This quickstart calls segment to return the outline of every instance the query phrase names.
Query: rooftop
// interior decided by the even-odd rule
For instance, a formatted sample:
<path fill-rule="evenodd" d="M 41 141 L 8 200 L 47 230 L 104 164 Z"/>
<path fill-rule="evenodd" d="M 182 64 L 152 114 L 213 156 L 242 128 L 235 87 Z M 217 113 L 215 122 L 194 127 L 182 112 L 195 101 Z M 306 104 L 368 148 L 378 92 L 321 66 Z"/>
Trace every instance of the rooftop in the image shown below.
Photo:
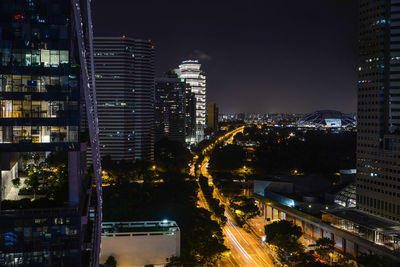
<path fill-rule="evenodd" d="M 180 231 L 179 227 L 175 221 L 167 220 L 160 221 L 143 221 L 121 222 L 102 222 L 102 233 L 110 233 L 139 232 L 153 232 L 176 231 Z"/>
<path fill-rule="evenodd" d="M 352 208 L 337 208 L 339 209 L 325 210 L 321 212 L 332 215 L 338 217 L 342 219 L 347 220 L 364 227 L 375 231 L 384 233 L 389 234 L 400 234 L 400 223 L 393 222 L 373 215 L 367 214 L 359 210 Z"/>

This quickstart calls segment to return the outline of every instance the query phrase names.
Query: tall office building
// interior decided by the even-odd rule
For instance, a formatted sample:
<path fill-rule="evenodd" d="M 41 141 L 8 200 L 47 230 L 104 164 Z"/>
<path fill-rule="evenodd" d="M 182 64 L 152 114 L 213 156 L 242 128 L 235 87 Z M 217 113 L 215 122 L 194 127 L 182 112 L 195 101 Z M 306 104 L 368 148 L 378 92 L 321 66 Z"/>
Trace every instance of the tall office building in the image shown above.
<path fill-rule="evenodd" d="M 156 78 L 155 85 L 155 101 L 154 105 L 155 111 L 155 140 L 158 141 L 164 137 L 166 137 L 171 140 L 185 143 L 186 107 L 186 90 L 188 86 L 183 79 L 178 78 L 175 73 L 168 73 L 163 77 Z"/>
<path fill-rule="evenodd" d="M 191 89 L 190 85 L 186 84 L 187 85 L 186 89 L 185 100 L 186 104 L 185 113 L 186 118 L 185 119 L 185 141 L 190 144 L 195 143 L 196 131 L 196 98 L 195 94 L 191 91 Z"/>
<path fill-rule="evenodd" d="M 358 125 L 357 148 L 357 207 L 365 212 L 396 221 L 400 221 L 400 43 L 400 1 L 390 0 L 371 1 L 360 0 L 360 29 L 358 99 Z"/>
<path fill-rule="evenodd" d="M 218 130 L 218 119 L 219 113 L 218 108 L 214 102 L 209 102 L 207 108 L 207 124 L 208 128 L 215 130 Z"/>
<path fill-rule="evenodd" d="M 195 142 L 198 142 L 204 139 L 204 129 L 206 125 L 206 77 L 204 73 L 201 69 L 201 65 L 198 60 L 186 60 L 181 63 L 176 71 L 180 78 L 184 78 L 191 87 L 191 91 L 195 94 L 196 100 L 196 127 Z"/>
<path fill-rule="evenodd" d="M 123 36 L 121 37 L 94 37 L 94 48 L 96 81 L 100 135 L 101 156 L 110 155 L 113 160 L 154 160 L 154 47 L 151 41 L 134 39 Z"/>
<path fill-rule="evenodd" d="M 95 87 L 90 88 L 85 56 L 91 54 L 91 30 L 90 6 L 86 6 L 87 1 L 71 0 L 1 0 L 0 5 L 0 107 L 0 167 L 1 171 L 0 242 L 0 266 L 79 266 L 98 265 L 101 228 L 101 170 L 97 135 Z M 85 169 L 85 153 L 88 140 L 91 144 L 97 189 L 93 192 L 96 197 L 97 207 L 93 208 L 94 221 L 90 222 L 88 212 L 91 201 L 92 181 Z M 88 128 L 90 139 L 86 138 L 80 126 L 84 105 L 87 109 Z"/>

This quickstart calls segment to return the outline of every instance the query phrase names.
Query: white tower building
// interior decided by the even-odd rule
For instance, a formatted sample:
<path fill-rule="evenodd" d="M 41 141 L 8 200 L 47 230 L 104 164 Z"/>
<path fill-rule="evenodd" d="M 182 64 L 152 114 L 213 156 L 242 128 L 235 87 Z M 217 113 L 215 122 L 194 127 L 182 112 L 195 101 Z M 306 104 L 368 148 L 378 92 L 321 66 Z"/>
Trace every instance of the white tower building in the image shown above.
<path fill-rule="evenodd" d="M 201 69 L 201 65 L 198 60 L 185 60 L 179 65 L 179 69 L 176 71 L 180 78 L 185 78 L 186 83 L 190 84 L 192 92 L 195 94 L 196 102 L 196 135 L 188 140 L 190 143 L 199 142 L 204 139 L 204 129 L 206 125 L 206 77 L 204 73 Z"/>

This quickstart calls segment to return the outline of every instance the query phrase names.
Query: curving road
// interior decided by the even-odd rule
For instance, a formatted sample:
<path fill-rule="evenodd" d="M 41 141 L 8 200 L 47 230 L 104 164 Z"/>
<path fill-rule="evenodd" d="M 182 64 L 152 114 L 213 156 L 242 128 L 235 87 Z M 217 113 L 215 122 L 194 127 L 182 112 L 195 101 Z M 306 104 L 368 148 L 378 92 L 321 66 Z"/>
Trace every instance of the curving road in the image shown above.
<path fill-rule="evenodd" d="M 233 220 L 228 210 L 224 213 L 227 218 L 227 223 L 223 230 L 226 237 L 225 241 L 227 246 L 232 251 L 229 257 L 222 260 L 218 263 L 218 266 L 232 266 L 236 267 L 249 266 L 249 267 L 256 266 L 274 266 L 273 262 L 266 246 L 262 244 L 260 238 L 256 235 L 252 233 L 248 233 L 238 226 Z M 207 166 L 210 157 L 206 156 L 202 162 L 200 170 L 203 176 L 209 179 L 210 183 L 212 180 L 212 176 L 208 173 Z M 231 143 L 235 134 L 243 131 L 244 127 L 241 127 L 230 132 L 216 142 L 223 140 L 227 143 Z M 199 205 L 206 208 L 207 204 L 200 192 L 199 201 Z M 221 203 L 224 203 L 215 187 L 215 197 L 219 199 Z"/>

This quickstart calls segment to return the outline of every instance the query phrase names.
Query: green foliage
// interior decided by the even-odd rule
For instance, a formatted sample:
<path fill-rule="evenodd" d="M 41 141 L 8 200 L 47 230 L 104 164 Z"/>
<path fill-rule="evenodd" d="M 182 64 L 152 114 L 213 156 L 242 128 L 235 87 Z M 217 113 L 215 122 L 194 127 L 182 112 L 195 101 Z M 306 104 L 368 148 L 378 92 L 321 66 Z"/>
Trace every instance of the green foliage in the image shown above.
<path fill-rule="evenodd" d="M 296 168 L 299 172 L 307 174 L 317 173 L 329 176 L 341 169 L 348 169 L 355 168 L 355 154 L 356 134 L 352 132 L 343 132 L 337 134 L 326 132 L 308 130 L 307 132 L 296 131 L 292 129 L 283 129 L 269 128 L 263 137 L 257 136 L 256 140 L 260 142 L 260 146 L 255 150 L 255 160 L 254 165 L 259 172 L 268 173 L 287 173 Z M 295 132 L 295 137 L 289 137 L 290 132 Z"/>
<path fill-rule="evenodd" d="M 19 188 L 20 184 L 21 186 L 21 182 L 20 178 L 17 177 L 17 178 L 12 179 L 12 183 L 15 188 Z"/>
<path fill-rule="evenodd" d="M 281 263 L 291 266 L 298 262 L 303 255 L 304 251 L 304 246 L 298 241 L 302 234 L 300 226 L 295 225 L 288 221 L 284 220 L 280 220 L 265 226 L 266 241 L 270 244 L 275 254 L 278 258 Z"/>
<path fill-rule="evenodd" d="M 239 195 L 243 192 L 243 188 L 242 184 L 238 183 L 232 182 L 233 178 L 231 173 L 219 173 L 214 176 L 213 177 L 213 182 L 217 188 L 218 188 L 220 193 L 223 194 L 224 197 L 231 198 L 235 197 Z"/>
<path fill-rule="evenodd" d="M 357 260 L 358 265 L 362 267 L 394 267 L 399 266 L 399 263 L 395 261 L 391 258 L 389 256 L 383 255 L 369 254 L 371 255 L 363 255 L 358 257 Z"/>
<path fill-rule="evenodd" d="M 166 138 L 164 138 L 156 143 L 155 148 L 155 159 L 158 170 L 162 172 L 180 172 L 182 173 L 188 170 L 188 165 L 192 157 L 191 153 L 188 149 L 184 147 L 182 143 L 176 141 L 172 141 Z"/>
<path fill-rule="evenodd" d="M 149 182 L 153 179 L 155 175 L 155 171 L 153 168 L 153 163 L 149 161 L 138 160 L 134 163 L 122 160 L 118 162 L 113 160 L 112 160 L 111 156 L 107 155 L 102 158 L 102 166 L 103 170 L 107 172 L 110 179 L 113 179 L 115 183 L 121 184 L 125 184 L 137 180 L 143 180 Z"/>
<path fill-rule="evenodd" d="M 237 196 L 230 200 L 230 206 L 233 211 L 234 212 L 245 221 L 249 219 L 253 218 L 258 215 L 259 215 L 259 210 L 255 202 L 255 198 L 248 198 L 245 196 Z"/>
<path fill-rule="evenodd" d="M 214 188 L 213 187 L 208 185 L 208 181 L 206 177 L 200 176 L 199 181 L 202 191 L 210 209 L 212 212 L 222 225 L 226 225 L 227 219 L 224 214 L 225 212 L 225 206 L 221 204 L 219 200 L 214 198 L 213 195 Z"/>
<path fill-rule="evenodd" d="M 105 263 L 104 264 L 105 267 L 115 267 L 117 266 L 117 262 L 113 256 L 111 254 L 107 259 Z"/>
<path fill-rule="evenodd" d="M 68 161 L 68 158 L 67 153 L 56 152 L 52 152 L 46 159 L 45 161 L 49 168 L 50 167 L 55 167 L 55 168 L 61 165 L 66 165 Z"/>
<path fill-rule="evenodd" d="M 291 222 L 284 220 L 279 220 L 265 226 L 266 242 L 270 243 L 274 241 L 275 237 L 279 234 L 287 236 L 287 239 L 292 238 L 296 240 L 300 238 L 302 236 L 302 232 L 300 227 L 296 225 L 295 225 Z"/>
<path fill-rule="evenodd" d="M 27 155 L 25 159 L 28 161 L 30 157 L 33 159 L 34 164 L 29 164 L 26 168 L 28 176 L 25 180 L 24 187 L 20 188 L 19 193 L 21 195 L 33 195 L 33 200 L 28 199 L 24 199 L 16 201 L 2 201 L 2 208 L 18 209 L 19 208 L 49 207 L 53 207 L 63 205 L 68 199 L 68 173 L 66 153 L 52 152 L 47 158 L 43 160 L 40 154 L 36 153 L 31 156 Z M 14 186 L 19 187 L 22 185 L 18 177 L 12 181 Z M 36 198 L 39 193 L 41 195 L 39 199 Z"/>
<path fill-rule="evenodd" d="M 329 261 L 330 258 L 329 253 L 333 253 L 334 251 L 335 245 L 335 241 L 334 241 L 329 238 L 321 238 L 316 241 L 316 246 L 315 251 L 318 256 L 322 259 L 326 261 Z"/>
<path fill-rule="evenodd" d="M 231 172 L 236 170 L 242 168 L 245 163 L 246 158 L 246 154 L 244 150 L 241 146 L 235 145 L 228 145 L 215 148 L 211 154 L 208 168 L 211 173 L 220 172 Z"/>

